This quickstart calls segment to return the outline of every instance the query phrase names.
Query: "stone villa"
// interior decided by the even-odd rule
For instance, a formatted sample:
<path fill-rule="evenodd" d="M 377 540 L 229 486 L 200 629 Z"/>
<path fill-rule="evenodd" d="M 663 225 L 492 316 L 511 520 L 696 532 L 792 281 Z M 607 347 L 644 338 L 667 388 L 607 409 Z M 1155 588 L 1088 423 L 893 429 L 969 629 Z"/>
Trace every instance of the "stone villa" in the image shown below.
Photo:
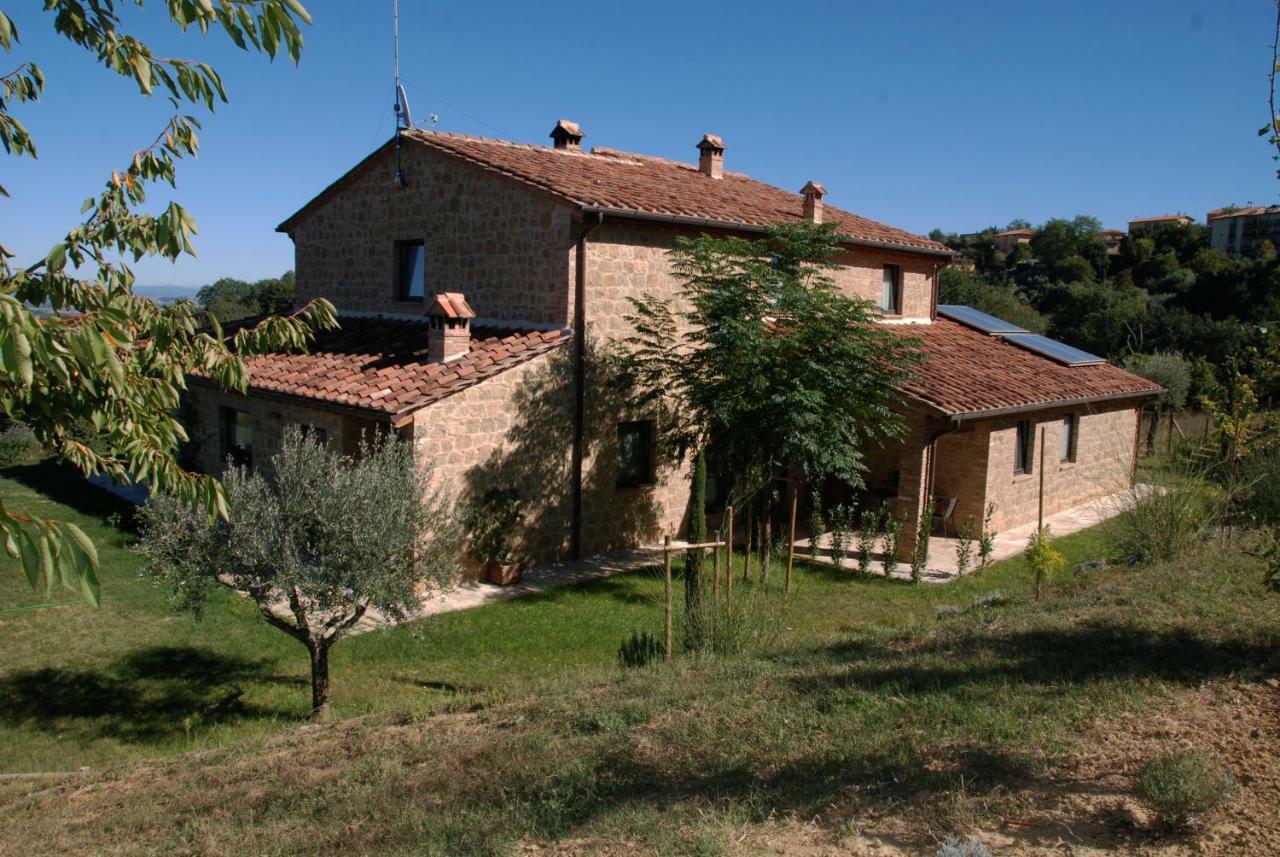
<path fill-rule="evenodd" d="M 497 487 L 518 491 L 528 508 L 519 537 L 521 551 L 534 562 L 589 554 L 683 532 L 688 510 L 687 463 L 669 460 L 650 414 L 624 413 L 605 382 L 601 348 L 627 332 L 628 297 L 676 291 L 667 256 L 677 236 L 704 233 L 757 236 L 770 221 L 837 223 L 845 247 L 836 277 L 841 289 L 879 304 L 886 323 L 920 339 L 927 360 L 901 395 L 911 434 L 896 447 L 870 452 L 869 488 L 916 517 L 930 495 L 953 505 L 952 521 L 980 520 L 987 503 L 995 503 L 998 530 L 1035 521 L 1040 467 L 1045 467 L 1046 514 L 1102 497 L 1131 484 L 1141 404 L 1159 388 L 1110 364 L 963 308 L 937 306 L 938 273 L 953 257 L 945 245 L 823 204 L 824 188 L 812 181 L 795 194 L 726 169 L 724 141 L 708 133 L 697 145 L 697 162 L 685 163 L 603 148 L 582 149 L 583 130 L 562 119 L 545 146 L 408 129 L 361 161 L 278 227 L 295 242 L 298 301 L 327 296 L 340 310 L 342 329 L 319 337 L 310 353 L 252 358 L 249 395 L 226 394 L 196 378 L 184 407 L 195 465 L 215 472 L 229 456 L 248 462 L 270 455 L 286 424 L 306 424 L 342 450 L 354 449 L 362 432 L 385 426 L 412 440 L 419 456 L 459 501 Z"/>

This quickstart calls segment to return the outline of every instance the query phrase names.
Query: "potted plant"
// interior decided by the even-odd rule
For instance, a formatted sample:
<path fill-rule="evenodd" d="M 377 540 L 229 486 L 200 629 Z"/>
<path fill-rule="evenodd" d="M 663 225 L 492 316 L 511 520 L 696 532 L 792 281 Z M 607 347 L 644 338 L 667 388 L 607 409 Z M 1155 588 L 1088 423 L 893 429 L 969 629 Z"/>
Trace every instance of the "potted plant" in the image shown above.
<path fill-rule="evenodd" d="M 485 578 L 495 585 L 505 586 L 520 582 L 523 563 L 516 557 L 513 542 L 514 531 L 519 522 L 522 511 L 522 502 L 513 490 L 506 489 L 496 489 L 488 492 L 472 507 L 469 523 L 472 557 L 482 564 Z"/>

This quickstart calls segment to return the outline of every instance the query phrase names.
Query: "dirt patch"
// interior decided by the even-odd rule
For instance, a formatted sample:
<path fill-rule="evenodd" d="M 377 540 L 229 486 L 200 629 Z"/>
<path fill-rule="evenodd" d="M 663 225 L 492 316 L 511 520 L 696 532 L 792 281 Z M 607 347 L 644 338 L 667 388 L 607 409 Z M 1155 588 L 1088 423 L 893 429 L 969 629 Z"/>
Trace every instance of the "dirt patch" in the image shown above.
<path fill-rule="evenodd" d="M 838 807 L 828 818 L 780 821 L 749 830 L 730 852 L 735 854 L 842 855 L 932 855 L 948 832 L 974 836 L 1000 857 L 1011 855 L 1146 855 L 1162 857 L 1276 854 L 1280 844 L 1280 680 L 1258 683 L 1212 683 L 1196 689 L 1168 691 L 1163 703 L 1145 711 L 1117 716 L 1096 723 L 1073 754 L 1053 761 L 1048 774 L 1015 792 L 975 797 L 951 794 L 923 796 L 919 801 L 838 821 Z M 1169 750 L 1196 750 L 1229 769 L 1238 784 L 1230 803 L 1204 821 L 1201 830 L 1184 836 L 1162 829 L 1132 793 L 1135 774 L 1146 760 Z"/>

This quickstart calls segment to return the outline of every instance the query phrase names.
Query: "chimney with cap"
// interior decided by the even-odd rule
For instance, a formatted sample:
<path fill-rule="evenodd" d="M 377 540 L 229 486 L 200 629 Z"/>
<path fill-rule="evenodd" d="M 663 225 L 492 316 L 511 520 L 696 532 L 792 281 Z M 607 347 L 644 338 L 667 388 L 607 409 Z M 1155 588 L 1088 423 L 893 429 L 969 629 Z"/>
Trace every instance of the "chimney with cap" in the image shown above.
<path fill-rule="evenodd" d="M 582 140 L 585 135 L 577 123 L 564 119 L 560 119 L 550 134 L 555 149 L 580 150 Z"/>
<path fill-rule="evenodd" d="M 823 220 L 823 204 L 822 200 L 825 193 L 824 187 L 811 179 L 801 190 L 804 199 L 803 208 L 803 215 L 805 220 L 814 224 L 821 224 Z"/>
<path fill-rule="evenodd" d="M 476 316 L 462 293 L 437 293 L 425 312 L 429 320 L 428 341 L 428 360 L 435 363 L 447 362 L 461 357 L 468 353 L 470 344 L 470 320 Z"/>
<path fill-rule="evenodd" d="M 713 179 L 721 179 L 723 174 L 723 165 L 725 146 L 720 136 L 706 133 L 697 146 L 700 152 L 699 161 L 699 172 Z"/>

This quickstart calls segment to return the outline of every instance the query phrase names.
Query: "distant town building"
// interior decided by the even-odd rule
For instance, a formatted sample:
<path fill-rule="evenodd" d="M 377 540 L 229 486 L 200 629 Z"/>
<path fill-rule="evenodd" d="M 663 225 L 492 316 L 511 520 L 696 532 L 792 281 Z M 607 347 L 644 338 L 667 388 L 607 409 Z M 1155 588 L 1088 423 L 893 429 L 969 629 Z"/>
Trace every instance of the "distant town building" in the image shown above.
<path fill-rule="evenodd" d="M 994 242 L 997 250 L 1007 255 L 1018 245 L 1030 243 L 1035 234 L 1035 230 L 1030 228 L 1018 228 L 1006 230 L 996 234 Z"/>
<path fill-rule="evenodd" d="M 1133 234 L 1141 232 L 1153 232 L 1166 227 L 1176 225 L 1189 225 L 1195 221 L 1192 217 L 1182 214 L 1167 214 L 1133 219 L 1129 223 L 1129 233 Z"/>
<path fill-rule="evenodd" d="M 1109 255 L 1119 255 L 1121 243 L 1127 235 L 1126 231 L 1113 229 L 1110 229 L 1101 231 L 1101 235 L 1105 244 Z"/>
<path fill-rule="evenodd" d="M 1273 247 L 1280 247 L 1280 206 L 1252 206 L 1240 208 L 1230 206 L 1207 212 L 1206 221 L 1210 243 L 1213 248 L 1239 255 L 1255 255 L 1264 241 L 1270 241 Z"/>

